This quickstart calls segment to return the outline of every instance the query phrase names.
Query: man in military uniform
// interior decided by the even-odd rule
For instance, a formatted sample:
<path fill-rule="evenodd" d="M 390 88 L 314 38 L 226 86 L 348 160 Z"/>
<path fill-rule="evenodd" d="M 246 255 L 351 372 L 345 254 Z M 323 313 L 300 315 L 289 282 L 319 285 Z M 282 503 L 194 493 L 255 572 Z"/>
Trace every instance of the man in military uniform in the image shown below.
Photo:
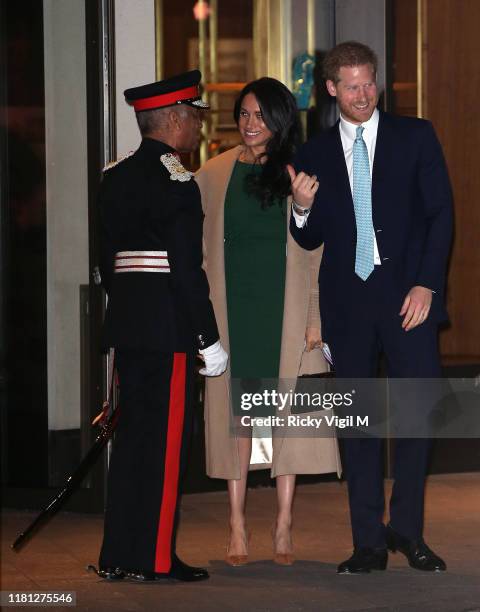
<path fill-rule="evenodd" d="M 206 363 L 201 374 L 219 376 L 226 368 L 227 356 L 220 344 L 207 281 L 202 268 L 202 210 L 199 190 L 191 174 L 180 164 L 178 152 L 194 151 L 199 143 L 203 110 L 208 107 L 199 97 L 198 86 L 201 76 L 200 71 L 192 71 L 176 77 L 124 91 L 127 102 L 134 107 L 142 139 L 139 150 L 106 170 L 99 197 L 101 228 L 101 272 L 103 284 L 108 294 L 108 304 L 103 331 L 103 347 L 114 347 L 120 388 L 119 417 L 110 464 L 104 534 L 98 574 L 107 579 L 158 580 L 164 578 L 191 581 L 209 578 L 206 570 L 185 565 L 175 554 L 175 534 L 178 517 L 179 485 L 185 465 L 192 413 L 192 387 L 195 355 L 198 349 Z"/>

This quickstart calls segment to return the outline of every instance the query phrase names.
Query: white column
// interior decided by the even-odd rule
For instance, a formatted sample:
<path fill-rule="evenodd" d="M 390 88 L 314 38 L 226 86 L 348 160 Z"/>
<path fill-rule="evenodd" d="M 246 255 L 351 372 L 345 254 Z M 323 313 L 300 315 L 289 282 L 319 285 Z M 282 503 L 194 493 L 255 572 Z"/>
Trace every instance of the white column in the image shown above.
<path fill-rule="evenodd" d="M 154 0 L 115 0 L 115 65 L 116 93 L 117 159 L 138 147 L 140 140 L 140 136 L 136 122 L 133 108 L 126 104 L 123 93 L 125 89 L 155 81 L 155 21 Z"/>
<path fill-rule="evenodd" d="M 48 367 L 48 425 L 50 430 L 79 428 L 80 424 L 80 327 L 79 284 L 88 283 L 88 219 L 87 174 L 86 97 L 85 23 L 84 2 L 65 2 L 61 0 L 44 0 L 45 125 L 46 153 L 47 265 L 47 333 Z"/>

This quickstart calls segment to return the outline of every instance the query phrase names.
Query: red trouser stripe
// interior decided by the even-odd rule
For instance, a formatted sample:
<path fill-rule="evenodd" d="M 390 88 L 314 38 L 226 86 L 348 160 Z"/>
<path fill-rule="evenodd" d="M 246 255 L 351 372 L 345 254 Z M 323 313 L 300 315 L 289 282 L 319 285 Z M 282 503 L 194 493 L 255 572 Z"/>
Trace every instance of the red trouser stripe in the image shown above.
<path fill-rule="evenodd" d="M 171 549 L 173 528 L 177 501 L 180 464 L 185 405 L 186 367 L 186 353 L 174 353 L 172 374 L 170 384 L 169 411 L 165 463 L 163 490 L 158 529 L 155 559 L 155 572 L 166 573 L 171 570 Z"/>

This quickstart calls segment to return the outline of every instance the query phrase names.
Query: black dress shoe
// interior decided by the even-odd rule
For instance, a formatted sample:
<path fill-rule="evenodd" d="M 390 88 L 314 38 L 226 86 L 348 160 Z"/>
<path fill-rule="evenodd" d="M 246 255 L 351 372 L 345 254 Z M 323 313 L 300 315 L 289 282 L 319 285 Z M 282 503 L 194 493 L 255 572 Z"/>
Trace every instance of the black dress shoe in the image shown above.
<path fill-rule="evenodd" d="M 353 555 L 347 560 L 343 562 L 338 566 L 337 571 L 338 574 L 351 574 L 368 573 L 372 570 L 385 570 L 387 566 L 388 554 L 386 549 L 378 549 L 363 547 L 354 550 Z"/>
<path fill-rule="evenodd" d="M 86 567 L 88 571 L 93 571 L 100 577 L 106 580 L 111 580 L 109 581 L 117 580 L 121 580 L 125 578 L 126 572 L 117 567 L 113 568 L 114 567 L 99 567 L 98 571 L 94 565 L 90 565 Z"/>
<path fill-rule="evenodd" d="M 389 525 L 386 526 L 386 541 L 388 549 L 393 552 L 399 551 L 405 555 L 411 567 L 415 569 L 426 571 L 435 571 L 437 572 L 446 570 L 446 563 L 428 547 L 422 538 L 415 540 L 410 540 L 400 535 Z"/>
<path fill-rule="evenodd" d="M 136 582 L 149 582 L 167 580 L 175 580 L 189 582 L 204 580 L 209 578 L 208 572 L 202 568 L 194 567 L 187 565 L 174 555 L 170 571 L 167 573 L 157 573 L 152 571 L 136 570 L 127 571 L 125 575 L 127 579 Z"/>
<path fill-rule="evenodd" d="M 173 556 L 172 566 L 168 575 L 171 578 L 182 581 L 197 581 L 209 579 L 209 575 L 208 571 L 202 568 L 190 566 L 186 564 L 175 555 Z"/>

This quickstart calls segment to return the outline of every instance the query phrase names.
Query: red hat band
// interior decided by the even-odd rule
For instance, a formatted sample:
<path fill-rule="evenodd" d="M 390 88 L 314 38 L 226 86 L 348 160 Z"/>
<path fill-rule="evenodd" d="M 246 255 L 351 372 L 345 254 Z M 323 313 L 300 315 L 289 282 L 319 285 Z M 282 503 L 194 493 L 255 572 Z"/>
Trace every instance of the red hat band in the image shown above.
<path fill-rule="evenodd" d="M 169 93 L 159 95 L 146 98 L 134 100 L 129 102 L 133 106 L 135 111 L 142 111 L 172 105 L 180 101 L 186 100 L 199 97 L 198 86 L 189 87 Z"/>

